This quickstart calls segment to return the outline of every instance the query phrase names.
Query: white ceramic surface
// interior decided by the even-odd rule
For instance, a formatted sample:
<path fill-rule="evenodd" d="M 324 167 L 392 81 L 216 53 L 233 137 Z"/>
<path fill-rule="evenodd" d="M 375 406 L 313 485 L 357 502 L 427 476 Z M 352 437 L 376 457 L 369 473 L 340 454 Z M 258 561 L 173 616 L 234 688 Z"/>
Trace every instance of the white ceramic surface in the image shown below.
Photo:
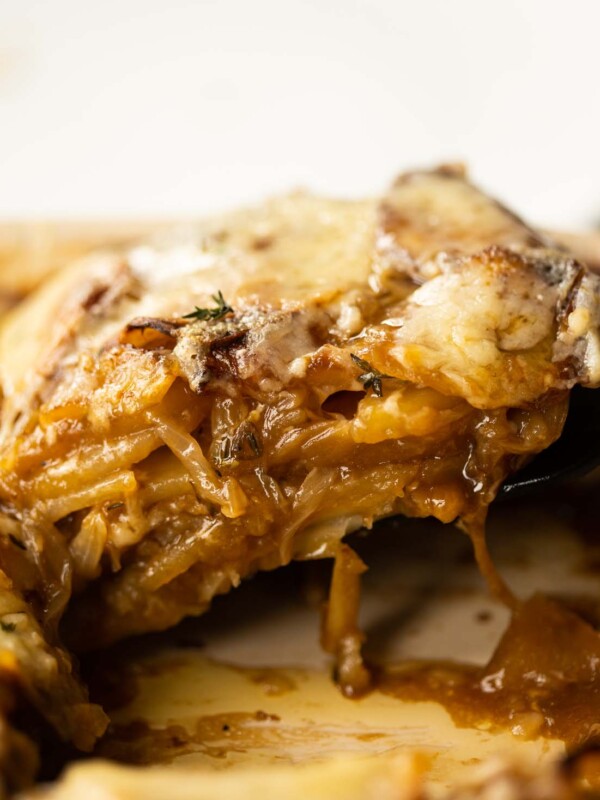
<path fill-rule="evenodd" d="M 568 4 L 536 0 L 218 0 L 0 0 L 0 218 L 194 214 L 222 208 L 301 184 L 342 195 L 379 191 L 398 169 L 450 159 L 468 160 L 477 179 L 537 222 L 568 228 L 594 224 L 600 217 L 600 125 L 598 47 L 600 4 L 593 0 L 572 0 Z"/>

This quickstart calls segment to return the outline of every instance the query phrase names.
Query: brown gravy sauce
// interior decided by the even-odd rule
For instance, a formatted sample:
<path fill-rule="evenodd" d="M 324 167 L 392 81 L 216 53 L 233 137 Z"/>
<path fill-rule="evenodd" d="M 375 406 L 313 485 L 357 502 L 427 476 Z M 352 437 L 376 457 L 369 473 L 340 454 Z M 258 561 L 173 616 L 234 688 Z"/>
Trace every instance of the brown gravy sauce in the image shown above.
<path fill-rule="evenodd" d="M 406 662 L 396 665 L 369 666 L 367 680 L 361 675 L 356 680 L 357 664 L 366 672 L 360 653 L 360 645 L 348 656 L 341 647 L 335 648 L 328 639 L 343 644 L 353 638 L 359 642 L 364 639 L 358 628 L 358 604 L 360 573 L 348 558 L 349 546 L 343 545 L 336 559 L 329 600 L 325 611 L 323 640 L 328 651 L 336 655 L 336 678 L 343 693 L 349 697 L 358 697 L 374 690 L 408 701 L 435 701 L 444 706 L 458 726 L 492 730 L 509 730 L 516 736 L 529 739 L 541 736 L 563 740 L 570 752 L 597 741 L 600 748 L 600 633 L 586 619 L 563 602 L 538 594 L 525 601 L 517 599 L 496 569 L 487 547 L 484 522 L 476 517 L 461 526 L 471 539 L 477 564 L 493 596 L 511 609 L 511 621 L 488 663 L 480 666 L 451 662 Z M 338 571 L 345 579 L 334 581 Z"/>
<path fill-rule="evenodd" d="M 231 712 L 225 714 L 207 715 L 200 717 L 192 731 L 182 724 L 172 724 L 159 728 L 153 727 L 143 720 L 135 720 L 127 724 L 114 726 L 107 737 L 98 744 L 94 755 L 129 764 L 146 765 L 172 762 L 176 758 L 193 753 L 202 753 L 216 759 L 224 759 L 231 751 L 244 752 L 278 742 L 277 733 L 272 730 L 272 723 L 280 721 L 277 716 L 258 709 L 255 713 Z"/>
<path fill-rule="evenodd" d="M 449 662 L 411 662 L 392 667 L 374 668 L 374 684 L 379 691 L 409 701 L 437 701 L 445 707 L 457 725 L 490 730 L 510 730 L 514 735 L 525 738 L 544 736 L 563 740 L 571 751 L 600 738 L 600 634 L 578 615 L 557 601 L 541 595 L 535 595 L 514 610 L 511 622 L 489 662 L 482 667 Z"/>
<path fill-rule="evenodd" d="M 325 608 L 323 633 L 327 650 L 335 654 L 339 664 L 336 676 L 345 695 L 358 697 L 369 692 L 378 692 L 409 702 L 437 702 L 447 710 L 456 725 L 490 731 L 509 731 L 518 738 L 531 739 L 541 736 L 564 741 L 570 754 L 590 747 L 595 750 L 594 763 L 600 765 L 600 634 L 596 628 L 593 609 L 538 594 L 523 602 L 516 599 L 498 574 L 487 550 L 483 526 L 468 526 L 477 561 L 493 593 L 512 609 L 511 621 L 487 664 L 480 666 L 449 661 L 408 661 L 392 665 L 368 664 L 369 685 L 356 692 L 345 690 L 344 676 L 339 669 L 340 656 L 335 644 L 353 642 L 350 678 L 357 667 L 364 669 L 359 647 L 363 637 L 357 625 L 360 574 L 365 567 L 349 547 L 343 545 L 337 557 L 329 600 Z M 114 727 L 95 753 L 129 763 L 163 763 L 186 753 L 202 751 L 219 759 L 232 749 L 251 749 L 278 736 L 269 724 L 271 716 L 259 710 L 256 714 L 234 714 L 201 717 L 191 732 L 178 725 L 156 730 L 140 720 Z M 135 679 L 128 685 L 121 668 L 108 675 L 102 668 L 102 682 L 114 708 L 126 704 L 136 692 Z M 270 685 L 266 695 L 275 695 L 296 689 L 284 671 L 243 669 L 251 681 Z M 121 687 L 115 698 L 115 683 Z"/>
<path fill-rule="evenodd" d="M 564 740 L 570 753 L 600 744 L 600 634 L 580 616 L 560 602 L 538 594 L 519 605 L 489 662 L 483 666 L 438 661 L 404 662 L 395 665 L 371 666 L 372 681 L 371 690 L 409 702 L 436 701 L 447 710 L 457 726 L 493 731 L 509 730 L 517 737 L 528 739 L 542 736 Z M 179 724 L 155 729 L 141 719 L 122 725 L 113 725 L 108 735 L 97 747 L 95 754 L 122 762 L 138 764 L 165 763 L 188 753 L 201 752 L 221 760 L 234 749 L 243 752 L 259 747 L 276 746 L 282 733 L 271 726 L 280 718 L 259 710 L 253 714 L 235 713 L 201 716 L 192 731 Z M 272 686 L 265 694 L 275 695 L 298 688 L 281 671 L 243 669 L 251 681 Z M 600 763 L 597 750 L 593 759 L 597 768 Z"/>

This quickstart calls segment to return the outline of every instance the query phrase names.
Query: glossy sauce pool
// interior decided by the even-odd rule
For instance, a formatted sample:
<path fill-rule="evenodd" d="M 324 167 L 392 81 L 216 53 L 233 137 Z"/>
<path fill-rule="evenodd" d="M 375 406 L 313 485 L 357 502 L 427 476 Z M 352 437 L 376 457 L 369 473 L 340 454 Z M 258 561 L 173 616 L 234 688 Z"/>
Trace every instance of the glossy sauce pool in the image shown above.
<path fill-rule="evenodd" d="M 342 697 L 331 679 L 331 662 L 318 646 L 318 584 L 306 575 L 326 567 L 305 565 L 262 576 L 216 602 L 210 614 L 168 633 L 122 647 L 96 663 L 92 683 L 100 700 L 113 699 L 112 728 L 96 754 L 123 762 L 234 770 L 245 766 L 310 763 L 347 754 L 379 759 L 397 752 L 423 752 L 430 758 L 429 776 L 438 786 L 450 786 L 464 770 L 493 754 L 517 753 L 536 763 L 555 759 L 595 738 L 600 722 L 600 640 L 594 626 L 600 588 L 595 566 L 600 554 L 600 531 L 596 538 L 593 493 L 580 492 L 570 497 L 500 506 L 491 513 L 490 538 L 492 554 L 506 581 L 523 601 L 513 615 L 489 596 L 473 561 L 468 538 L 453 529 L 428 522 L 402 520 L 382 526 L 367 538 L 353 540 L 370 569 L 364 581 L 361 622 L 367 636 L 366 652 L 376 682 L 371 693 L 356 701 Z"/>

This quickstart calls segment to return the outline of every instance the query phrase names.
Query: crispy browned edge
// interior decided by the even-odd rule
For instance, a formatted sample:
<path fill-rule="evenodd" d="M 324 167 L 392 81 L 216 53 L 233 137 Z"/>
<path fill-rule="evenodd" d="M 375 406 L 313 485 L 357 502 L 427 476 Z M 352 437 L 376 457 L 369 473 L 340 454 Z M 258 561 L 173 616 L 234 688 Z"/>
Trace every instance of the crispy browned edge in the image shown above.
<path fill-rule="evenodd" d="M 0 315 L 32 291 L 48 276 L 73 260 L 94 250 L 118 247 L 170 229 L 174 225 L 192 226 L 197 220 L 190 218 L 186 219 L 103 220 L 39 221 L 0 221 Z M 600 273 L 600 231 L 571 232 L 546 230 L 547 234 L 556 242 L 563 246 L 591 268 Z M 566 793 L 565 797 L 577 796 Z"/>

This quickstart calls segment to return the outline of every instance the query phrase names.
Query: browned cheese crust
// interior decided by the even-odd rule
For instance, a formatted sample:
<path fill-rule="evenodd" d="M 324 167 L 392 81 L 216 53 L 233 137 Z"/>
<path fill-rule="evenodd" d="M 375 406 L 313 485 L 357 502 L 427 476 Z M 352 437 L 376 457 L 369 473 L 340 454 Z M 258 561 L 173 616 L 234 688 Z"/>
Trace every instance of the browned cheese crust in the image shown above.
<path fill-rule="evenodd" d="M 107 724 L 101 709 L 88 705 L 62 641 L 76 651 L 101 647 L 129 635 L 170 627 L 186 615 L 203 613 L 212 599 L 258 570 L 273 569 L 294 559 L 338 557 L 334 581 L 351 597 L 362 567 L 339 543 L 346 533 L 396 513 L 460 522 L 473 536 L 478 559 L 498 594 L 508 594 L 489 564 L 481 527 L 487 508 L 505 477 L 559 436 L 574 383 L 595 386 L 600 380 L 598 277 L 471 185 L 456 168 L 403 175 L 381 199 L 343 203 L 299 193 L 195 227 L 192 237 L 173 237 L 91 256 L 61 272 L 8 317 L 0 333 L 0 380 L 4 399 L 0 435 L 0 558 L 4 576 L 0 592 L 0 641 L 5 669 L 17 678 L 38 710 L 78 747 L 89 747 Z M 332 600 L 326 642 L 330 650 L 359 661 L 360 638 L 350 612 Z M 349 668 L 348 684 L 361 675 Z"/>

